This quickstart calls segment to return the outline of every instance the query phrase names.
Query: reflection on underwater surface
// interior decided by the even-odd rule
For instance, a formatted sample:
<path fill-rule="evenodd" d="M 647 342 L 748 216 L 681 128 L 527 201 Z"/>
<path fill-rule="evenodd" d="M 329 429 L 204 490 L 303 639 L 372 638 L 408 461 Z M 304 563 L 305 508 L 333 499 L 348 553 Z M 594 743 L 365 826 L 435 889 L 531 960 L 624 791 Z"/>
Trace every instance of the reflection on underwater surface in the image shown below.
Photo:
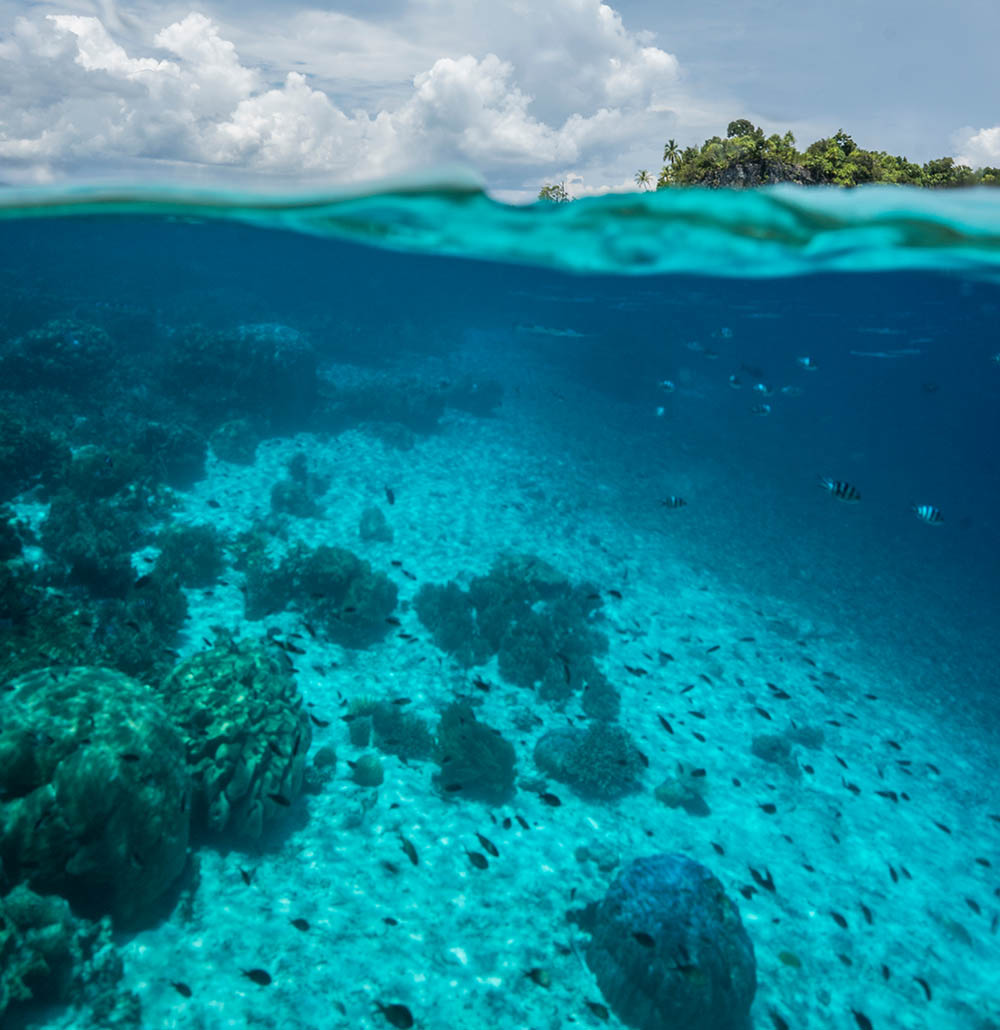
<path fill-rule="evenodd" d="M 425 235 L 415 255 L 232 222 L 170 220 L 151 214 L 7 220 L 0 232 L 0 841 L 4 1020 L 22 1026 L 340 1026 L 514 1025 L 740 1026 L 749 1005 L 755 1025 L 991 1028 L 1000 1017 L 992 983 L 999 917 L 994 859 L 1000 816 L 992 805 L 996 747 L 998 286 L 988 278 L 990 217 L 963 216 L 978 257 L 938 248 L 939 269 L 906 270 L 876 251 L 896 244 L 869 236 L 852 273 L 741 279 L 744 249 L 717 250 L 717 276 L 568 276 L 552 269 L 447 256 Z M 619 199 L 579 210 L 575 239 L 614 235 Z M 438 239 L 469 241 L 478 198 L 466 223 L 441 221 Z M 741 232 L 773 225 L 749 197 Z M 427 226 L 417 205 L 393 239 Z"/>

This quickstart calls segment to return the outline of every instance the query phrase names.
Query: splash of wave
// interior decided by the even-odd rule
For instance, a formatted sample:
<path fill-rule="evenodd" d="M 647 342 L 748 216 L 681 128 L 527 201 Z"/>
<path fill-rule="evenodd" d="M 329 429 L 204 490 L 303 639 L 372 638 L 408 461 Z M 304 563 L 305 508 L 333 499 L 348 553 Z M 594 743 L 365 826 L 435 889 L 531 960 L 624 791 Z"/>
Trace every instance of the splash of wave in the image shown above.
<path fill-rule="evenodd" d="M 995 279 L 1000 277 L 1000 189 L 936 191 L 878 185 L 851 190 L 786 186 L 740 191 L 689 188 L 581 199 L 567 204 L 506 205 L 491 198 L 470 175 L 382 185 L 378 190 L 279 195 L 190 190 L 162 187 L 47 187 L 0 190 L 0 220 L 36 217 L 154 216 L 189 221 L 224 220 L 350 241 L 401 251 L 536 265 L 577 273 L 627 275 L 678 273 L 738 277 L 776 277 L 835 271 L 867 272 L 909 269 L 952 271 Z"/>

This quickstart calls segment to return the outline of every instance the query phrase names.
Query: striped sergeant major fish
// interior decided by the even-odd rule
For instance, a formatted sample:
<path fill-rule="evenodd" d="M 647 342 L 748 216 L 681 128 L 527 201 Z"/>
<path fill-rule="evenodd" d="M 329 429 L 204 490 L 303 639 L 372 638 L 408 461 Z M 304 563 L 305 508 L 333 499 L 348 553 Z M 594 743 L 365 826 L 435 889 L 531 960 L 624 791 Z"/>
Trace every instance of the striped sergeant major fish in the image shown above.
<path fill-rule="evenodd" d="M 861 495 L 859 491 L 852 485 L 844 481 L 835 480 L 829 477 L 820 477 L 820 485 L 828 491 L 832 496 L 841 501 L 847 503 L 856 503 L 860 501 Z"/>
<path fill-rule="evenodd" d="M 677 509 L 686 506 L 686 501 L 681 497 L 675 495 L 671 495 L 661 501 L 661 506 L 662 506 L 672 509 Z"/>
<path fill-rule="evenodd" d="M 942 525 L 944 521 L 941 511 L 935 506 L 928 504 L 912 504 L 911 509 L 920 520 L 929 525 Z"/>

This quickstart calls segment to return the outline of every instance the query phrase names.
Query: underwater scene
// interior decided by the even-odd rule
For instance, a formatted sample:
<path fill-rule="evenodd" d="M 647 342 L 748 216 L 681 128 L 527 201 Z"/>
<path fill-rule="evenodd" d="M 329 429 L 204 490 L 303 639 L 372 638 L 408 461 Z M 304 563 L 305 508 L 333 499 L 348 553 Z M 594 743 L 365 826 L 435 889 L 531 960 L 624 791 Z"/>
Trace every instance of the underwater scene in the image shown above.
<path fill-rule="evenodd" d="M 1000 196 L 901 189 L 719 192 L 694 189 L 507 208 L 465 182 L 352 195 L 287 198 L 138 191 L 4 190 L 0 204 L 0 1025 L 11 1030 L 270 1028 L 274 1030 L 625 1027 L 641 1030 L 997 1030 L 1000 1026 L 1000 733 Z"/>

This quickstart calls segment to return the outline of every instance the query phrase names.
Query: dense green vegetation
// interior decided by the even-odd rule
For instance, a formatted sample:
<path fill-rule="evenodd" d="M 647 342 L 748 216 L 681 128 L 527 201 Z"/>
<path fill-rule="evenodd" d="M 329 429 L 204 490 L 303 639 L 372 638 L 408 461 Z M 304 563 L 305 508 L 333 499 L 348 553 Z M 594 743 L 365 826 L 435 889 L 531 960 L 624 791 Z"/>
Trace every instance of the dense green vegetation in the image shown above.
<path fill-rule="evenodd" d="M 886 183 L 936 188 L 981 185 L 1000 186 L 1000 167 L 975 169 L 955 163 L 952 157 L 941 157 L 921 164 L 885 152 L 862 149 L 844 130 L 809 144 L 805 151 L 798 151 L 793 133 L 765 135 L 763 130 L 746 119 L 737 119 L 728 124 L 725 138 L 714 136 L 698 146 L 681 149 L 673 138 L 664 145 L 662 169 L 655 181 L 647 169 L 638 170 L 634 178 L 640 189 L 657 189 L 678 185 L 697 185 L 715 187 L 755 186 L 783 182 L 817 185 L 855 186 L 867 183 Z M 543 185 L 538 198 L 559 202 L 571 199 L 563 183 Z"/>

